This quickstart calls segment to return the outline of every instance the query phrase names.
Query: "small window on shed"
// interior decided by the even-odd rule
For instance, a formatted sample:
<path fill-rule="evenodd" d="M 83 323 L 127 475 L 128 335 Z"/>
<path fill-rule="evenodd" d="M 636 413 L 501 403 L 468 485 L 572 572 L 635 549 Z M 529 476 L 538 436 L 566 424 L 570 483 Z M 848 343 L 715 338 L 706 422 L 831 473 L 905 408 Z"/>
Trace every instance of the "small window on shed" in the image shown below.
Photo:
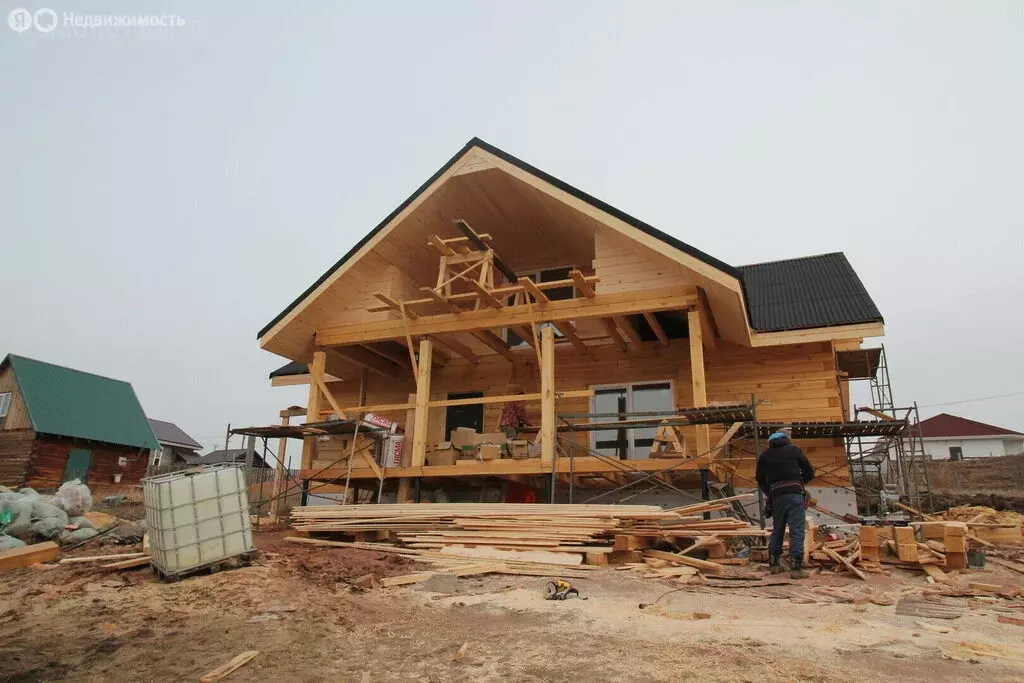
<path fill-rule="evenodd" d="M 0 395 L 0 419 L 5 418 L 8 412 L 11 400 L 11 392 L 2 392 Z"/>

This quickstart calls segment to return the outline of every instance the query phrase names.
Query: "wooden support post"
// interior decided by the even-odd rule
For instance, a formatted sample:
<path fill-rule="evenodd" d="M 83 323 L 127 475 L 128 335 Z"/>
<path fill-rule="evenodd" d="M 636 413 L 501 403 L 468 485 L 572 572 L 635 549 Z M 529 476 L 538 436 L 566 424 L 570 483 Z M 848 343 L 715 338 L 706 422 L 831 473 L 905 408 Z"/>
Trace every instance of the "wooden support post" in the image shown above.
<path fill-rule="evenodd" d="M 424 467 L 428 431 L 429 415 L 429 406 L 431 375 L 431 360 L 433 344 L 429 339 L 425 339 L 420 342 L 419 351 L 419 362 L 416 392 L 412 458 L 412 467 Z"/>
<path fill-rule="evenodd" d="M 543 464 L 551 464 L 554 458 L 555 448 L 555 399 L 554 376 L 554 331 L 552 327 L 546 325 L 541 332 L 541 358 L 542 362 L 541 373 L 542 414 L 541 419 L 541 459 Z"/>
<path fill-rule="evenodd" d="M 691 309 L 688 313 L 688 327 L 691 367 L 692 390 L 694 407 L 706 407 L 707 403 L 704 360 L 702 338 L 701 316 L 699 310 Z M 696 426 L 697 453 L 702 455 L 710 450 L 710 435 L 709 426 L 705 424 Z"/>
<path fill-rule="evenodd" d="M 314 422 L 319 420 L 322 398 L 322 393 L 320 388 L 326 363 L 326 354 L 322 351 L 316 351 L 313 355 L 313 360 L 309 365 L 310 383 L 307 407 L 307 421 Z M 301 469 L 311 469 L 314 456 L 314 449 L 316 440 L 316 436 L 306 436 L 303 441 L 303 448 L 301 460 Z"/>
<path fill-rule="evenodd" d="M 402 467 L 407 467 L 411 466 L 412 460 L 412 451 L 415 432 L 415 419 L 416 413 L 415 408 L 411 408 L 406 412 L 404 445 L 401 458 L 401 463 Z M 397 499 L 397 503 L 406 503 L 411 501 L 412 479 L 407 478 L 400 478 Z M 408 394 L 408 404 L 415 406 L 416 398 L 416 394 Z"/>
<path fill-rule="evenodd" d="M 280 499 L 284 477 L 284 472 L 286 465 L 286 448 L 288 440 L 287 437 L 280 437 L 278 444 L 277 460 L 272 493 L 272 498 L 269 511 L 271 517 L 276 519 L 278 515 Z M 289 426 L 290 422 L 290 415 L 286 414 L 281 419 L 281 426 Z"/>

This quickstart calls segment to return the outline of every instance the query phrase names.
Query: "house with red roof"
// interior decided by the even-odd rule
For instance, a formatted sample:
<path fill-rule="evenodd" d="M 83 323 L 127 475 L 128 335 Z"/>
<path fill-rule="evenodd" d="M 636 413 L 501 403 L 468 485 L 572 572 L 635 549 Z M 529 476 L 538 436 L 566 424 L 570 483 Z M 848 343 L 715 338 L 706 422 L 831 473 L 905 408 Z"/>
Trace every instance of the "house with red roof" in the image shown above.
<path fill-rule="evenodd" d="M 920 422 L 921 433 L 925 451 L 931 460 L 958 460 L 1009 455 L 1024 453 L 1024 433 L 945 413 L 942 413 Z"/>

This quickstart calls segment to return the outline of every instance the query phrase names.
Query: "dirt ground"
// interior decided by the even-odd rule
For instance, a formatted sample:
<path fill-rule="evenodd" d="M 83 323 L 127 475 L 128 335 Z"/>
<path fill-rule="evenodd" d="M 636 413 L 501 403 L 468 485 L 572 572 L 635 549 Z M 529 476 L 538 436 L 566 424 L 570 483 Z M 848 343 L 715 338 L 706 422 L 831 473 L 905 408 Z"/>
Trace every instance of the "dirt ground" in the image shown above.
<path fill-rule="evenodd" d="M 415 586 L 358 591 L 349 582 L 370 572 L 379 577 L 415 572 L 420 566 L 392 555 L 348 549 L 305 546 L 283 542 L 284 530 L 257 534 L 261 556 L 256 564 L 167 584 L 157 581 L 148 567 L 111 574 L 83 565 L 29 567 L 0 574 L 0 681 L 148 681 L 193 680 L 245 650 L 259 650 L 259 655 L 227 681 L 562 681 L 681 680 L 726 681 L 794 680 L 805 681 L 944 681 L 969 677 L 993 681 L 1024 680 L 1023 627 L 996 622 L 1000 613 L 1024 617 L 1024 611 L 1003 600 L 956 599 L 965 609 L 964 617 L 946 620 L 894 615 L 895 606 L 873 604 L 862 596 L 891 598 L 926 586 L 921 573 L 900 578 L 872 575 L 870 584 L 827 573 L 800 585 L 756 589 L 696 588 L 667 593 L 680 585 L 607 569 L 575 582 L 587 600 L 543 601 L 544 577 L 498 576 L 459 579 L 457 594 L 436 595 Z M 1019 586 L 1023 576 L 995 567 L 977 580 Z M 85 546 L 72 554 L 130 552 L 131 546 Z M 861 596 L 854 602 L 838 602 L 847 595 Z M 655 608 L 638 609 L 662 596 Z M 932 630 L 951 626 L 949 634 Z"/>

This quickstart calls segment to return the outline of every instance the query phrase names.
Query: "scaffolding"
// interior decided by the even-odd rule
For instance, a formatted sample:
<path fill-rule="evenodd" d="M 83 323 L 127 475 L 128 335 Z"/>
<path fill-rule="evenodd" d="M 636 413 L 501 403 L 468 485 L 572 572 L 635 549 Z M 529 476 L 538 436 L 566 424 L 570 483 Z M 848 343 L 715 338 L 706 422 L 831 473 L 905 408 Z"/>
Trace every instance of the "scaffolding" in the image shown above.
<path fill-rule="evenodd" d="M 845 435 L 847 458 L 859 508 L 866 514 L 885 513 L 883 492 L 893 488 L 916 509 L 932 511 L 933 503 L 928 468 L 928 459 L 924 450 L 917 403 L 901 407 L 895 405 L 884 344 L 877 347 L 837 351 L 837 370 L 844 375 L 844 381 L 868 381 L 872 405 L 868 406 L 854 406 L 854 418 L 864 414 L 891 428 L 884 433 L 863 433 Z"/>

